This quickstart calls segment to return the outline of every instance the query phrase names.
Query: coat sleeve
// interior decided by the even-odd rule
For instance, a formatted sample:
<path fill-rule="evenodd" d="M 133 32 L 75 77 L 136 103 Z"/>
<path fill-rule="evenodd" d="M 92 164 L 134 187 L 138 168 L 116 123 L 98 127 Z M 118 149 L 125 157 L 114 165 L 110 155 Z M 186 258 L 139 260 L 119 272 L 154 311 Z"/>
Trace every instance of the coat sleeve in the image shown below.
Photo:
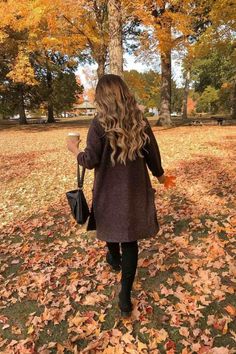
<path fill-rule="evenodd" d="M 149 168 L 153 175 L 153 176 L 158 177 L 162 176 L 164 174 L 164 170 L 162 167 L 161 158 L 159 148 L 151 127 L 147 119 L 145 117 L 146 124 L 147 124 L 145 132 L 147 133 L 150 139 L 150 142 L 147 141 L 145 145 L 144 144 L 143 152 L 145 159 L 146 162 Z"/>
<path fill-rule="evenodd" d="M 94 118 L 89 128 L 87 136 L 86 144 L 86 148 L 82 151 L 78 153 L 77 158 L 78 163 L 88 169 L 92 169 L 99 165 L 101 159 L 102 151 L 102 143 L 101 134 L 99 131 L 95 118 Z"/>

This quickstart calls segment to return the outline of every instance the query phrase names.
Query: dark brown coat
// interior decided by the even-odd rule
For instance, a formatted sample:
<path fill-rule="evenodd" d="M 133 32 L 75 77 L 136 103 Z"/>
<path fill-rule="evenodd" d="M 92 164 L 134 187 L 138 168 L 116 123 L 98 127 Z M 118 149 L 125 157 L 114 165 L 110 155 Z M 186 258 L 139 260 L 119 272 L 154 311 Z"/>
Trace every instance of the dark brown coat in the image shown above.
<path fill-rule="evenodd" d="M 144 158 L 139 157 L 134 161 L 127 160 L 126 165 L 118 163 L 112 168 L 110 157 L 112 150 L 110 146 L 104 130 L 96 115 L 89 128 L 87 139 L 87 145 L 84 151 L 79 153 L 77 157 L 79 164 L 89 169 L 95 168 L 93 192 L 93 209 L 96 222 L 97 238 L 104 241 L 115 242 L 128 242 L 145 238 L 149 238 L 156 235 L 159 230 L 159 226 L 156 215 L 156 210 L 154 202 L 154 195 L 155 191 L 152 187 L 147 168 L 148 166 L 153 175 L 157 177 L 161 176 L 164 172 L 162 167 L 160 154 L 157 142 L 147 119 L 145 119 L 147 125 L 146 130 L 151 140 L 144 147 L 147 151 L 143 150 Z M 115 157 L 120 153 L 119 148 Z M 87 230 L 92 229 L 88 226 Z"/>

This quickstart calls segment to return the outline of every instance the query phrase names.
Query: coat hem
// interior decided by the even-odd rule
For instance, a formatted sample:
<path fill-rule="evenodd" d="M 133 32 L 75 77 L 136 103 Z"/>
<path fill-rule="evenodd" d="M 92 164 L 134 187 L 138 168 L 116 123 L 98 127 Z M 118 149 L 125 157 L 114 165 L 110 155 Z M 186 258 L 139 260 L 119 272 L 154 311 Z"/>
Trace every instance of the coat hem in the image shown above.
<path fill-rule="evenodd" d="M 101 236 L 97 233 L 96 234 L 96 238 L 101 241 L 108 242 L 129 242 L 138 241 L 144 239 L 148 239 L 157 236 L 160 230 L 160 227 L 158 226 L 155 232 L 147 235 L 143 235 L 139 237 L 131 238 L 130 237 L 125 239 L 119 239 L 115 240 L 114 238 L 110 239 L 109 239 L 105 237 L 105 238 Z"/>

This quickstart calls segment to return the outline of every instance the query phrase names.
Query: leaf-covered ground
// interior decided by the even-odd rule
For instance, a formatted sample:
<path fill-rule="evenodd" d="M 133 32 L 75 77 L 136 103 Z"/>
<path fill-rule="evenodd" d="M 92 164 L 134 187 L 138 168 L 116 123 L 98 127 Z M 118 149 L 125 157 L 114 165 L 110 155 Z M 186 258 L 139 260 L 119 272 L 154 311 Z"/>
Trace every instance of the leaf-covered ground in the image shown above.
<path fill-rule="evenodd" d="M 79 227 L 71 217 L 65 196 L 66 191 L 76 188 L 76 158 L 66 148 L 66 134 L 76 128 L 69 125 L 65 127 L 25 127 L 0 130 L 1 148 L 0 173 L 1 187 L 1 213 L 0 248 L 1 252 L 0 275 L 0 353 L 99 353 L 112 354 L 131 353 L 172 354 L 176 353 L 221 354 L 236 353 L 236 244 L 235 181 L 236 129 L 232 127 L 184 127 L 168 129 L 153 128 L 161 151 L 165 173 L 177 176 L 176 187 L 166 190 L 150 175 L 156 194 L 156 208 L 161 230 L 155 238 L 139 241 L 139 259 L 132 299 L 135 306 L 131 319 L 121 319 L 117 303 L 117 297 L 120 287 L 120 273 L 112 272 L 105 260 L 106 250 L 104 242 L 96 239 L 96 232 L 86 232 L 86 226 Z M 90 203 L 94 171 L 87 171 L 85 193 Z M 87 128 L 79 128 L 83 139 L 82 149 L 85 145 Z"/>

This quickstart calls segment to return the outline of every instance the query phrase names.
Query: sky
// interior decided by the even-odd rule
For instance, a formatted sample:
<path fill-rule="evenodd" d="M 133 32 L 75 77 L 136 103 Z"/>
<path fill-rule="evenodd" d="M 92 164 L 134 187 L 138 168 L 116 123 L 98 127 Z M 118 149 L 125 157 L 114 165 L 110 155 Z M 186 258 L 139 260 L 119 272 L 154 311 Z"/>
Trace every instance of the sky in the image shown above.
<path fill-rule="evenodd" d="M 141 72 L 147 71 L 150 69 L 152 69 L 160 71 L 160 67 L 159 62 L 157 65 L 153 66 L 148 66 L 144 64 L 139 61 L 137 61 L 137 59 L 134 55 L 130 55 L 126 53 L 124 56 L 124 69 L 129 71 L 133 69 L 138 71 Z M 181 86 L 182 84 L 181 64 L 177 59 L 173 58 L 172 61 L 173 65 L 172 66 L 172 73 L 173 77 L 177 84 L 177 86 Z M 87 81 L 83 72 L 84 67 L 80 67 L 79 69 L 78 67 L 77 73 L 79 76 L 81 80 L 81 82 L 84 86 L 86 88 L 90 87 L 90 85 Z M 91 70 L 96 70 L 97 65 L 86 65 L 86 68 L 88 68 Z"/>

